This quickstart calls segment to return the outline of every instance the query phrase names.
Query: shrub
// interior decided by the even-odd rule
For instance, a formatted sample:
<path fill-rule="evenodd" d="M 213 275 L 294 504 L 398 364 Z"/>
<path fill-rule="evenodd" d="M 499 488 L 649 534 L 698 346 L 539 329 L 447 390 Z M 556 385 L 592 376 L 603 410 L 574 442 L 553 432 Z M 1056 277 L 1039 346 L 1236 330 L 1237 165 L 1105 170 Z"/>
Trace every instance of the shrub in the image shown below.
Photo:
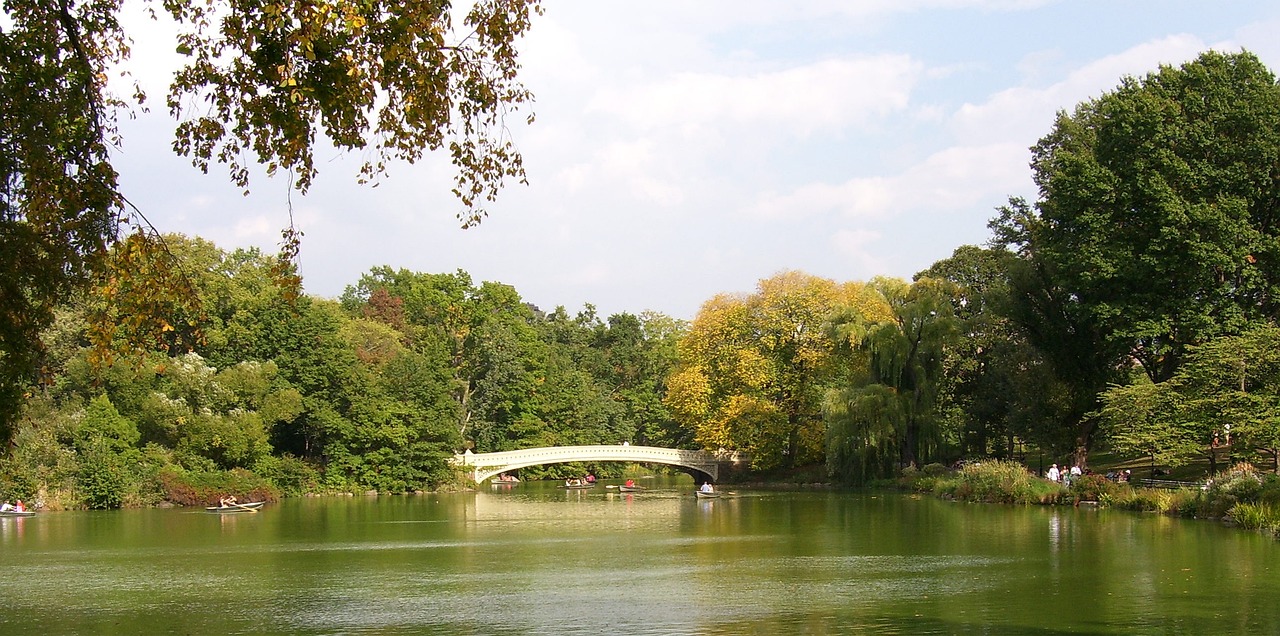
<path fill-rule="evenodd" d="M 163 469 L 173 464 L 173 454 L 171 450 L 154 443 L 148 443 L 139 453 L 135 453 L 136 461 L 131 473 L 131 483 L 121 506 L 128 507 L 136 507 L 153 506 L 165 500 L 165 491 L 159 475 Z"/>
<path fill-rule="evenodd" d="M 92 509 L 107 509 L 120 508 L 124 501 L 129 486 L 128 475 L 123 455 L 114 451 L 105 444 L 98 443 L 89 445 L 82 453 L 76 483 L 84 505 Z"/>
<path fill-rule="evenodd" d="M 1101 475 L 1090 474 L 1077 477 L 1073 479 L 1069 488 L 1073 501 L 1077 503 L 1084 501 L 1101 501 L 1104 494 L 1112 494 L 1119 490 L 1120 486 Z"/>
<path fill-rule="evenodd" d="M 941 476 L 929 476 L 919 475 L 913 479 L 910 483 L 903 483 L 905 488 L 918 492 L 932 493 L 935 492 L 941 483 L 945 483 L 950 478 Z"/>
<path fill-rule="evenodd" d="M 1154 512 L 1163 510 L 1167 507 L 1168 493 L 1152 489 L 1137 489 L 1129 487 L 1120 487 L 1117 492 L 1101 495 L 1100 502 L 1108 506 L 1120 509 L 1144 512 Z"/>
<path fill-rule="evenodd" d="M 139 433 L 134 423 L 121 415 L 107 396 L 101 395 L 92 399 L 89 405 L 85 408 L 78 427 L 75 432 L 77 448 L 84 452 L 92 452 L 94 446 L 105 446 L 107 450 L 122 451 L 133 448 L 139 439 Z"/>
<path fill-rule="evenodd" d="M 1265 530 L 1274 533 L 1280 532 L 1280 508 L 1263 503 L 1240 503 L 1232 507 L 1227 516 L 1232 521 L 1243 528 Z"/>
<path fill-rule="evenodd" d="M 1280 507 L 1280 475 L 1270 474 L 1264 478 L 1259 495 L 1259 502 L 1268 504 L 1275 507 Z"/>
<path fill-rule="evenodd" d="M 920 471 L 923 476 L 932 477 L 937 477 L 945 475 L 950 472 L 948 468 L 942 464 L 938 463 L 931 463 L 924 466 Z"/>
<path fill-rule="evenodd" d="M 1210 479 L 1202 495 L 1196 516 L 1204 518 L 1221 518 L 1239 503 L 1259 503 L 1265 491 L 1271 496 L 1270 491 L 1264 488 L 1264 482 L 1260 474 L 1249 463 L 1238 463 Z"/>
<path fill-rule="evenodd" d="M 1167 497 L 1163 499 L 1164 506 L 1160 511 L 1166 514 L 1196 518 L 1206 518 L 1215 515 L 1207 514 L 1209 510 L 1206 505 L 1208 502 L 1202 491 L 1191 489 L 1179 489 L 1167 493 Z"/>
<path fill-rule="evenodd" d="M 966 465 L 951 478 L 938 478 L 934 485 L 935 494 L 952 497 L 959 500 L 994 503 L 1029 504 L 1052 504 L 1061 502 L 1065 493 L 1061 486 L 1034 476 L 1019 463 L 998 461 Z"/>
<path fill-rule="evenodd" d="M 159 476 L 164 488 L 167 500 L 177 504 L 188 506 L 202 506 L 216 504 L 220 496 L 233 495 L 243 501 L 273 501 L 279 498 L 279 490 L 263 478 L 245 469 L 234 469 L 230 471 L 191 471 L 174 466 L 170 466 L 160 471 Z"/>
<path fill-rule="evenodd" d="M 284 456 L 266 456 L 258 459 L 253 466 L 253 471 L 276 486 L 286 495 L 295 496 L 301 495 L 315 490 L 319 479 L 319 472 L 303 460 L 291 455 Z"/>

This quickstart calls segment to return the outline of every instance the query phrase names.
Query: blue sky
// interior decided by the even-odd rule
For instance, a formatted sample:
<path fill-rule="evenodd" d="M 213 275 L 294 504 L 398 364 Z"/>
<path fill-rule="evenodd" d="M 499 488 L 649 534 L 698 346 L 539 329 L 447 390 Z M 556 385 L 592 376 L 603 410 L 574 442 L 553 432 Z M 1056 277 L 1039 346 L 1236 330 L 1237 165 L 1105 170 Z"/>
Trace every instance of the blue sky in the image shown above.
<path fill-rule="evenodd" d="M 450 189 L 452 170 L 443 156 L 395 168 L 377 189 L 356 185 L 357 158 L 320 155 L 320 174 L 309 195 L 290 194 L 285 180 L 258 178 L 245 198 L 219 170 L 205 176 L 169 150 L 172 125 L 162 105 L 165 72 L 176 63 L 168 29 L 143 19 L 128 20 L 135 42 L 132 72 L 150 90 L 156 110 L 122 124 L 126 144 L 115 156 L 126 194 L 160 230 L 203 236 L 225 249 L 254 245 L 273 252 L 291 207 L 303 238 L 301 268 L 307 293 L 334 298 L 375 265 L 427 272 L 467 271 L 476 279 L 507 283 L 545 311 L 564 305 L 572 314 L 591 302 L 601 315 L 651 310 L 690 320 L 703 302 L 720 293 L 752 293 L 758 280 L 790 268 L 846 282 L 882 275 L 908 278 L 961 246 L 987 240 L 986 222 L 1010 194 L 1033 198 L 1028 148 L 1050 130 L 1055 113 L 1114 88 L 1125 75 L 1143 75 L 1163 64 L 1181 64 L 1207 49 L 1252 51 L 1274 71 L 1280 68 L 1280 3 L 1223 1 L 881 0 L 822 1 L 727 0 L 634 2 L 549 0 L 522 47 L 524 82 L 536 95 L 534 125 L 513 124 L 531 184 L 509 186 L 479 228 L 459 230 Z"/>

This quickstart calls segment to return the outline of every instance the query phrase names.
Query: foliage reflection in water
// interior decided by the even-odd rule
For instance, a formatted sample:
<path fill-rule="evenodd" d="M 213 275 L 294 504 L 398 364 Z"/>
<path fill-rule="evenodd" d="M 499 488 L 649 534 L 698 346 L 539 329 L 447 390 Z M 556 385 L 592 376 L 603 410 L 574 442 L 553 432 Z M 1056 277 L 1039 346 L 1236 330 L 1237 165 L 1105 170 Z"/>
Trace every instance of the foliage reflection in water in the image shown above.
<path fill-rule="evenodd" d="M 967 505 L 910 496 L 823 492 L 741 492 L 716 500 L 696 500 L 685 481 L 660 481 L 643 494 L 625 494 L 605 488 L 569 493 L 550 484 L 526 483 L 512 489 L 410 497 L 297 499 L 284 501 L 257 514 L 223 517 L 179 510 L 53 513 L 0 523 L 0 595 L 8 609 L 0 618 L 3 634 L 100 633 L 274 633 L 595 634 L 938 633 L 1279 633 L 1277 543 L 1260 535 L 1200 523 L 1106 511 Z"/>

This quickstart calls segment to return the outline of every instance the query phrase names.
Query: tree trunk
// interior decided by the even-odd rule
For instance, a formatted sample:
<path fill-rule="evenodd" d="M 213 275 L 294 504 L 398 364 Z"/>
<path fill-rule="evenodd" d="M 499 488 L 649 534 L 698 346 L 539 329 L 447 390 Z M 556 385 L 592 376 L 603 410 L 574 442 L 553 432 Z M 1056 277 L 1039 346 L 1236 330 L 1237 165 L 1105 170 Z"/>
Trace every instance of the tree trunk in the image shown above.
<path fill-rule="evenodd" d="M 907 423 L 902 450 L 902 461 L 903 467 L 910 466 L 919 467 L 918 462 L 917 449 L 919 436 L 918 425 L 912 417 Z"/>

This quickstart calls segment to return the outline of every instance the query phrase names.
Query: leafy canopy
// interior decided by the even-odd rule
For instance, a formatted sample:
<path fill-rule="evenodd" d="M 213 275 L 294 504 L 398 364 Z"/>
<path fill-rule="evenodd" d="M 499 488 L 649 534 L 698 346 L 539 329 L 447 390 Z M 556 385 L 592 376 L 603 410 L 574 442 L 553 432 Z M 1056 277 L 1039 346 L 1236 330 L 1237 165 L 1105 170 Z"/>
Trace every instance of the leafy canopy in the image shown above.
<path fill-rule="evenodd" d="M 394 161 L 414 162 L 428 152 L 447 151 L 457 171 L 453 190 L 464 208 L 457 214 L 464 228 L 478 223 L 508 177 L 524 181 L 523 161 L 510 136 L 506 118 L 533 99 L 519 81 L 516 45 L 540 10 L 540 0 L 478 0 L 459 16 L 450 3 L 430 0 L 144 0 L 152 13 L 167 12 L 179 24 L 178 50 L 188 61 L 173 77 L 166 104 L 178 123 L 173 148 L 206 172 L 212 163 L 226 163 L 232 182 L 247 190 L 251 165 L 263 164 L 269 173 L 288 172 L 295 187 L 305 193 L 318 173 L 313 156 L 318 146 L 365 153 L 359 181 L 378 180 Z M 8 439 L 14 412 L 43 355 L 39 334 L 52 323 L 54 308 L 100 276 L 97 288 L 131 320 L 119 331 L 109 320 L 113 312 L 100 312 L 99 345 L 122 335 L 149 340 L 171 340 L 169 332 L 189 327 L 152 314 L 167 311 L 191 291 L 165 272 L 155 255 L 165 255 L 166 247 L 120 190 L 111 151 L 121 145 L 117 115 L 144 104 L 146 96 L 136 84 L 130 96 L 116 95 L 109 77 L 129 59 L 131 41 L 119 19 L 124 0 L 5 0 L 0 17 L 0 438 Z M 291 228 L 285 230 L 280 262 L 272 278 L 295 293 L 301 284 L 292 266 L 300 234 Z M 126 236 L 132 236 L 115 271 L 108 271 L 109 248 Z M 179 305 L 176 311 L 195 318 L 198 309 Z"/>
<path fill-rule="evenodd" d="M 1122 340 L 1154 382 L 1170 378 L 1185 357 L 1187 348 L 1218 335 L 1239 333 L 1245 326 L 1280 309 L 1280 178 L 1280 87 L 1271 71 L 1250 53 L 1226 54 L 1211 51 L 1180 67 L 1165 67 L 1141 79 L 1126 78 L 1117 89 L 1060 114 L 1052 132 L 1034 146 L 1032 167 L 1041 195 L 1034 249 L 1056 280 L 1099 323 L 1106 325 L 1107 337 Z"/>

